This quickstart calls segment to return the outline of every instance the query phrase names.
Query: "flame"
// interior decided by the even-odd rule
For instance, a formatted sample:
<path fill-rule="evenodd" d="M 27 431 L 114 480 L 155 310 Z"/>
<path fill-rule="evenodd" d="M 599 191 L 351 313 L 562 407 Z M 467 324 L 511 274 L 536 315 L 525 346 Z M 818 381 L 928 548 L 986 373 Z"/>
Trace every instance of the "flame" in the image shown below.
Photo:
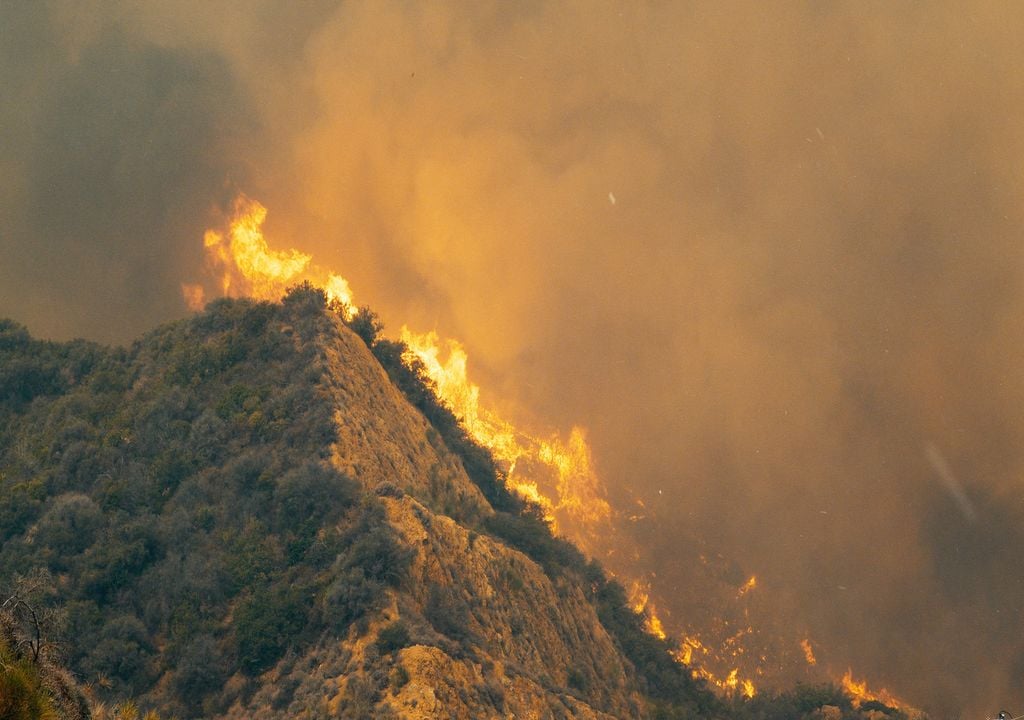
<path fill-rule="evenodd" d="M 815 666 L 817 662 L 810 642 L 807 638 L 800 641 L 800 645 L 803 651 L 805 659 L 808 665 Z"/>
<path fill-rule="evenodd" d="M 757 587 L 757 579 L 756 575 L 752 575 L 741 587 L 738 592 L 737 597 L 741 597 Z"/>
<path fill-rule="evenodd" d="M 684 635 L 680 648 L 676 655 L 678 661 L 690 666 L 694 677 L 703 679 L 710 685 L 729 695 L 734 695 L 738 692 L 742 697 L 751 698 L 756 695 L 756 688 L 751 678 L 743 678 L 739 676 L 740 667 L 733 667 L 723 679 L 708 669 L 707 665 L 699 663 L 698 658 L 706 658 L 718 654 L 713 652 L 696 636 Z M 750 630 L 748 629 L 737 634 L 741 636 Z"/>
<path fill-rule="evenodd" d="M 645 623 L 645 627 L 647 631 L 662 640 L 665 640 L 667 636 L 664 629 L 663 625 L 654 609 L 653 605 L 648 605 L 647 618 Z"/>
<path fill-rule="evenodd" d="M 563 521 L 578 529 L 594 530 L 611 521 L 611 508 L 604 496 L 604 489 L 593 467 L 591 452 L 583 428 L 573 427 L 566 442 L 556 435 L 546 440 L 528 434 L 493 412 L 480 406 L 480 387 L 470 381 L 467 374 L 468 356 L 462 345 L 454 340 L 441 341 L 435 332 L 415 333 L 403 325 L 399 336 L 408 348 L 408 358 L 421 362 L 427 375 L 435 385 L 438 396 L 456 415 L 472 438 L 491 451 L 496 460 L 506 468 L 508 485 L 519 495 L 540 505 L 556 532 Z M 593 555 L 595 548 L 593 543 L 583 542 L 584 550 Z M 553 477 L 547 488 L 540 487 L 546 476 Z"/>
<path fill-rule="evenodd" d="M 267 208 L 241 193 L 234 202 L 234 213 L 226 231 L 207 229 L 203 239 L 209 270 L 215 275 L 221 295 L 227 297 L 251 297 L 262 300 L 277 301 L 285 294 L 288 288 L 302 281 L 309 281 L 324 288 L 329 300 L 339 302 L 349 316 L 353 311 L 353 297 L 347 281 L 338 275 L 312 264 L 312 256 L 295 249 L 282 251 L 270 249 L 261 229 L 267 215 Z M 205 288 L 200 284 L 181 284 L 182 294 L 187 306 L 193 310 L 201 310 L 206 301 Z"/>
<path fill-rule="evenodd" d="M 467 373 L 468 356 L 461 344 L 454 340 L 442 341 L 435 332 L 417 334 L 403 326 L 400 337 L 409 349 L 409 356 L 422 362 L 427 374 L 434 383 L 439 397 L 460 419 L 470 436 L 493 453 L 495 459 L 505 467 L 510 488 L 526 499 L 540 506 L 557 531 L 560 522 L 594 535 L 611 521 L 611 510 L 593 465 L 591 452 L 583 428 L 572 427 L 567 440 L 555 435 L 545 440 L 522 431 L 497 414 L 480 406 L 480 387 L 469 381 Z M 296 249 L 278 250 L 270 248 L 262 230 L 268 211 L 261 203 L 240 193 L 234 204 L 233 215 L 224 230 L 208 229 L 203 237 L 208 269 L 216 281 L 221 296 L 278 301 L 290 287 L 305 280 L 324 288 L 329 300 L 338 302 L 348 318 L 354 313 L 353 292 L 344 277 L 313 264 L 312 256 Z M 181 284 L 183 300 L 190 309 L 201 310 L 208 298 L 203 284 Z M 585 551 L 595 555 L 596 546 L 581 541 Z"/>
<path fill-rule="evenodd" d="M 911 708 L 883 688 L 876 691 L 869 689 L 867 680 L 859 681 L 855 680 L 851 669 L 848 669 L 841 680 L 842 687 L 853 699 L 854 705 L 859 707 L 862 703 L 870 701 L 877 701 L 898 710 L 910 710 Z"/>
<path fill-rule="evenodd" d="M 667 637 L 666 632 L 653 604 L 650 600 L 650 582 L 639 580 L 634 580 L 630 588 L 629 601 L 634 612 L 645 615 L 645 627 L 646 631 L 664 641 Z"/>

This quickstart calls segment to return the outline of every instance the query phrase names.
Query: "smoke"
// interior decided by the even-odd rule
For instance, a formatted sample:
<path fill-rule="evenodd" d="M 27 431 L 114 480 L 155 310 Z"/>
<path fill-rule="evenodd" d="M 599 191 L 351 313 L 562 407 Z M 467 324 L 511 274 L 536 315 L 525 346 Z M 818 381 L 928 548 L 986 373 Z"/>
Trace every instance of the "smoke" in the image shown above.
<path fill-rule="evenodd" d="M 247 146 L 257 128 L 246 100 L 224 59 L 213 51 L 166 48 L 132 35 L 117 23 L 81 22 L 82 15 L 42 3 L 11 3 L 0 10 L 5 53 L 0 72 L 13 83 L 3 119 L 6 142 L 0 151 L 4 179 L 0 208 L 3 223 L 0 307 L 47 335 L 84 335 L 108 341 L 126 341 L 162 321 L 181 316 L 185 310 L 179 294 L 181 278 L 201 262 L 202 250 L 189 240 L 201 234 L 210 208 L 231 191 L 231 184 L 246 181 L 246 159 L 255 153 Z"/>
<path fill-rule="evenodd" d="M 522 419 L 588 427 L 598 465 L 620 507 L 638 498 L 659 509 L 645 568 L 670 567 L 680 544 L 701 537 L 783 595 L 840 671 L 847 665 L 922 705 L 977 712 L 1024 703 L 1020 631 L 1024 403 L 1020 178 L 1024 165 L 1024 50 L 1016 34 L 1024 9 L 1004 4 L 801 2 L 768 8 L 758 3 L 403 3 L 225 4 L 181 1 L 170 3 L 102 3 L 73 12 L 61 4 L 0 7 L 0 70 L 18 100 L 0 105 L 0 216 L 3 220 L 0 309 L 44 334 L 125 340 L 149 324 L 185 312 L 177 284 L 201 274 L 201 227 L 237 186 L 269 207 L 268 237 L 300 248 L 349 278 L 358 299 L 379 309 L 393 332 L 403 323 L 462 339 L 486 394 Z"/>

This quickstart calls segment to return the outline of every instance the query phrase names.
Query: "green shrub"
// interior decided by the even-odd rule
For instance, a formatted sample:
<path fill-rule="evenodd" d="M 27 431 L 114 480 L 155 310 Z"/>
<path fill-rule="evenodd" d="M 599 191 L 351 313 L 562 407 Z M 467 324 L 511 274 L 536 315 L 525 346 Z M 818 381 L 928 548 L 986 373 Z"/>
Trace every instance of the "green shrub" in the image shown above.
<path fill-rule="evenodd" d="M 221 688 L 225 680 L 225 666 L 218 643 L 209 635 L 204 634 L 195 638 L 186 646 L 175 664 L 175 670 L 172 680 L 172 685 L 177 696 L 185 702 L 190 713 L 196 715 L 201 714 L 203 699 Z"/>
<path fill-rule="evenodd" d="M 285 309 L 300 316 L 309 316 L 323 311 L 327 305 L 327 299 L 326 292 L 321 288 L 315 286 L 307 280 L 290 288 L 282 300 L 283 305 Z"/>
<path fill-rule="evenodd" d="M 88 651 L 82 667 L 91 679 L 101 675 L 113 682 L 115 691 L 132 694 L 146 688 L 155 678 L 153 662 L 154 650 L 145 627 L 135 616 L 123 615 L 108 621 L 99 635 L 98 640 Z"/>
<path fill-rule="evenodd" d="M 282 581 L 269 587 L 260 588 L 240 603 L 235 615 L 234 630 L 240 668 L 252 676 L 272 666 L 283 654 L 289 646 L 300 645 L 304 639 L 300 636 L 307 623 L 307 610 L 305 596 L 301 588 Z"/>
<path fill-rule="evenodd" d="M 53 395 L 63 392 L 66 387 L 57 364 L 45 355 L 41 357 L 15 357 L 0 364 L 0 402 L 9 402 L 19 406 L 26 404 L 38 396 Z"/>
<path fill-rule="evenodd" d="M 644 615 L 633 610 L 629 604 L 624 589 L 616 582 L 607 580 L 597 563 L 591 563 L 586 569 L 585 575 L 599 619 L 623 654 L 633 665 L 639 677 L 642 691 L 656 702 L 661 718 L 685 717 L 710 716 L 721 709 L 721 703 L 706 687 L 704 683 L 693 678 L 686 666 L 676 662 L 672 655 L 673 645 L 646 632 Z"/>
<path fill-rule="evenodd" d="M 60 558 L 79 554 L 92 544 L 98 532 L 105 525 L 101 510 L 88 496 L 77 493 L 69 493 L 55 498 L 37 525 L 36 542 L 52 549 Z"/>
<path fill-rule="evenodd" d="M 812 684 L 798 683 L 792 690 L 776 693 L 762 693 L 734 707 L 734 716 L 739 720 L 788 720 L 817 717 L 819 709 L 825 706 L 839 707 L 845 718 L 866 717 L 867 709 L 861 708 L 862 713 L 852 709 L 852 699 L 839 687 L 831 683 L 821 684 Z"/>
<path fill-rule="evenodd" d="M 38 479 L 19 482 L 6 482 L 0 477 L 0 545 L 9 538 L 19 535 L 25 531 L 38 517 L 41 511 L 46 494 L 46 490 L 42 481 Z"/>
<path fill-rule="evenodd" d="M 380 696 L 380 688 L 370 679 L 357 675 L 351 675 L 348 679 L 344 695 L 339 710 L 339 717 L 345 720 L 364 720 L 368 718 L 381 716 L 375 711 L 375 706 Z"/>
<path fill-rule="evenodd" d="M 305 525 L 315 529 L 327 522 L 336 519 L 342 511 L 355 503 L 359 494 L 359 484 L 344 476 L 325 462 L 307 462 L 288 471 L 279 480 L 272 496 L 277 528 L 286 531 L 295 531 Z"/>

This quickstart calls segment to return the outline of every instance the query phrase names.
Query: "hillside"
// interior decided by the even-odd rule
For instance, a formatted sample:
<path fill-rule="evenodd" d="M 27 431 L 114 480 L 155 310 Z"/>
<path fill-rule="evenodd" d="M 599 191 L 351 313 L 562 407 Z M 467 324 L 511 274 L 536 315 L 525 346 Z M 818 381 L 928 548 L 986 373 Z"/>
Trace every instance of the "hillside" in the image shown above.
<path fill-rule="evenodd" d="M 279 304 L 217 300 L 200 315 L 156 329 L 127 349 L 37 341 L 14 322 L 0 324 L 0 592 L 41 568 L 53 574 L 53 595 L 65 618 L 61 644 L 69 666 L 97 697 L 112 702 L 128 697 L 167 716 L 238 718 L 488 718 L 793 717 L 835 710 L 834 717 L 862 717 L 837 690 L 817 687 L 739 705 L 719 700 L 669 656 L 669 644 L 643 633 L 643 619 L 627 607 L 623 591 L 569 544 L 552 537 L 536 510 L 509 494 L 490 456 L 467 439 L 452 414 L 438 404 L 420 373 L 401 362 L 401 345 L 377 338 L 377 325 L 367 310 L 346 323 L 313 287 L 298 287 Z"/>

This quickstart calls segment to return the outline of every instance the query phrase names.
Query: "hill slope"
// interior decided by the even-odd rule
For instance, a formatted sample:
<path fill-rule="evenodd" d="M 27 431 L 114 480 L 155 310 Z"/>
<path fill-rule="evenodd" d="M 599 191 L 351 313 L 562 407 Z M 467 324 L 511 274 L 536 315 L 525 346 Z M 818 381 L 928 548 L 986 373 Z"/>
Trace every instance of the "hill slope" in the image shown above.
<path fill-rule="evenodd" d="M 439 404 L 421 370 L 402 361 L 402 345 L 378 338 L 374 316 L 365 310 L 348 320 L 325 304 L 323 292 L 302 285 L 277 304 L 222 299 L 195 317 L 159 328 L 126 349 L 35 341 L 18 324 L 0 321 L 0 590 L 7 598 L 23 576 L 53 577 L 52 595 L 61 599 L 65 643 L 51 643 L 94 697 L 112 702 L 131 697 L 166 716 L 239 718 L 710 718 L 869 717 L 898 715 L 884 706 L 857 709 L 835 688 L 801 688 L 773 697 L 726 704 L 670 657 L 668 643 L 647 635 L 620 588 L 569 544 L 553 537 L 537 511 L 510 494 L 488 453 L 472 443 L 451 413 Z"/>
<path fill-rule="evenodd" d="M 453 420 L 421 396 L 433 424 L 411 405 L 367 346 L 311 288 L 300 288 L 279 305 L 238 301 L 219 301 L 199 316 L 157 329 L 126 350 L 35 341 L 13 322 L 0 326 L 0 469 L 0 582 L 42 566 L 53 572 L 68 615 L 71 668 L 111 698 L 134 695 L 145 705 L 184 716 L 273 717 L 368 716 L 449 717 L 640 717 L 649 688 L 607 625 L 619 625 L 641 656 L 649 651 L 619 592 L 504 490 L 492 464 L 460 435 Z M 659 650 L 653 666 L 670 667 L 675 705 L 709 709 L 717 703 Z M 415 391 L 416 375 L 394 361 L 399 348 L 377 344 L 397 383 Z"/>

